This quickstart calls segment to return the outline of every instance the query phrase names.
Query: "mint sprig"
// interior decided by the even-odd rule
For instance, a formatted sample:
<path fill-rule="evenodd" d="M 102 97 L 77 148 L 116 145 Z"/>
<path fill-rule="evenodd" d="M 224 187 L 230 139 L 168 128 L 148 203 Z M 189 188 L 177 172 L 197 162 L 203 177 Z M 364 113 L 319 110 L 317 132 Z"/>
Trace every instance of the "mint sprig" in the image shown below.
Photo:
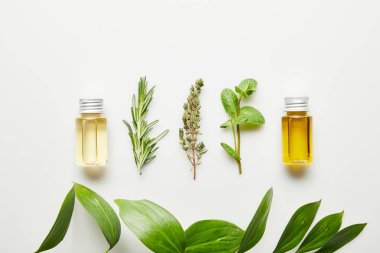
<path fill-rule="evenodd" d="M 241 155 L 241 131 L 240 126 L 245 125 L 256 127 L 261 125 L 265 123 L 265 120 L 263 116 L 260 111 L 253 107 L 249 106 L 245 106 L 241 107 L 241 103 L 242 99 L 246 99 L 250 96 L 256 91 L 257 83 L 254 79 L 244 79 L 239 85 L 235 87 L 235 92 L 228 88 L 224 89 L 221 94 L 221 101 L 224 108 L 226 112 L 229 116 L 228 120 L 219 127 L 224 128 L 231 127 L 233 135 L 234 144 L 234 148 L 225 143 L 221 143 L 221 145 L 228 154 L 236 161 L 238 166 L 239 174 L 242 174 Z"/>

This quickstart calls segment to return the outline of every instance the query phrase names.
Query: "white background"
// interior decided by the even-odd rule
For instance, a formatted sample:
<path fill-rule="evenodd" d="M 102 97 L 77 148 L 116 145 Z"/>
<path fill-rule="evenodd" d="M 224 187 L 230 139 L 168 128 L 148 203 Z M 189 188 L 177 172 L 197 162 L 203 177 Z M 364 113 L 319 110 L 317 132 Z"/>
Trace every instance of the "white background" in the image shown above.
<path fill-rule="evenodd" d="M 302 0 L 278 1 L 171 0 L 109 1 L 55 1 L 1 0 L 0 5 L 0 156 L 1 160 L 0 189 L 0 251 L 22 253 L 36 250 L 53 223 L 63 199 L 73 181 L 80 182 L 98 192 L 116 208 L 113 198 L 139 199 L 147 198 L 165 207 L 179 219 L 185 228 L 199 219 L 226 219 L 245 229 L 267 188 L 274 187 L 274 199 L 265 235 L 253 252 L 272 252 L 292 213 L 302 204 L 324 198 L 317 218 L 345 209 L 344 226 L 355 223 L 369 222 L 364 232 L 341 252 L 377 252 L 380 205 L 379 163 L 380 123 L 379 116 L 380 70 L 380 2 L 376 0 L 306 1 Z M 74 122 L 78 112 L 78 99 L 85 96 L 99 96 L 105 99 L 109 138 L 109 166 L 106 176 L 98 181 L 89 180 L 75 165 Z M 314 122 L 314 164 L 303 178 L 292 178 L 281 165 L 281 143 L 280 120 L 283 113 L 283 97 L 290 95 L 309 95 Z M 221 141 L 232 143 L 232 133 L 218 128 L 227 118 L 220 102 L 220 91 L 226 87 L 232 87 L 248 76 L 259 81 L 257 92 L 248 103 L 260 109 L 266 118 L 266 124 L 260 130 L 242 133 L 242 151 L 244 174 L 239 177 L 235 164 L 218 145 Z M 169 128 L 171 133 L 161 142 L 157 159 L 144 169 L 143 175 L 139 176 L 134 166 L 128 134 L 122 119 L 130 119 L 131 95 L 136 92 L 138 79 L 145 74 L 151 84 L 157 85 L 149 116 L 149 120 L 160 119 L 156 132 Z M 209 150 L 194 182 L 189 171 L 189 165 L 178 143 L 178 129 L 181 125 L 182 107 L 191 84 L 201 76 L 206 83 L 202 94 L 203 138 Z M 95 223 L 80 205 L 76 205 L 70 230 L 63 243 L 50 252 L 104 252 L 107 245 Z M 120 242 L 112 252 L 150 252 L 123 226 Z"/>

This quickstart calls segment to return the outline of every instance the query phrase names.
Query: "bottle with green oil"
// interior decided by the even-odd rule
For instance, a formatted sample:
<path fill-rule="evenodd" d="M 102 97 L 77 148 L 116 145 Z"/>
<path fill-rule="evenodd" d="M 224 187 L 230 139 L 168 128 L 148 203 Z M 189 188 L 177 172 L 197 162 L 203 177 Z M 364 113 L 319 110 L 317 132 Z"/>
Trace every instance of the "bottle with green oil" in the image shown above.
<path fill-rule="evenodd" d="M 86 174 L 92 177 L 99 177 L 103 172 L 107 165 L 107 134 L 106 119 L 103 115 L 103 99 L 97 98 L 84 98 L 79 101 L 80 106 L 79 111 L 80 115 L 76 120 L 76 155 L 77 165 L 85 169 Z"/>
<path fill-rule="evenodd" d="M 282 117 L 282 133 L 283 155 L 283 163 L 294 168 L 305 168 L 313 161 L 312 146 L 312 117 L 308 113 L 309 101 L 309 97 L 285 97 L 285 111 L 286 115 Z"/>

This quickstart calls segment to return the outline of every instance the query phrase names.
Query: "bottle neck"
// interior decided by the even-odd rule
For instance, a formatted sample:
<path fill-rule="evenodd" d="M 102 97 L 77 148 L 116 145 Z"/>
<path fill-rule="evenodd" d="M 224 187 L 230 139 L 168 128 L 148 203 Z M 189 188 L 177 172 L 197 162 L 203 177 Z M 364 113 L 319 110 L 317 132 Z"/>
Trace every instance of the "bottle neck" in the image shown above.
<path fill-rule="evenodd" d="M 80 117 L 83 118 L 99 118 L 103 117 L 103 114 L 101 113 L 80 113 Z"/>
<path fill-rule="evenodd" d="M 286 116 L 307 116 L 308 114 L 308 112 L 306 111 L 287 111 L 286 114 Z"/>

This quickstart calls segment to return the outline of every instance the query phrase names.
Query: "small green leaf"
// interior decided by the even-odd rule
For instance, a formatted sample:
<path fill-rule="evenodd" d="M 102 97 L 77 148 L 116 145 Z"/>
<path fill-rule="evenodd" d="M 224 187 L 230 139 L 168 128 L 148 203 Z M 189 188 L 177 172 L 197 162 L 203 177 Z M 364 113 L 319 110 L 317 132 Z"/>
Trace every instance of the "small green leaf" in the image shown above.
<path fill-rule="evenodd" d="M 106 252 L 107 252 L 115 246 L 119 240 L 121 231 L 121 227 L 120 222 L 117 215 L 112 208 L 103 198 L 93 191 L 82 185 L 74 183 L 75 194 L 77 198 L 82 205 L 86 210 L 95 220 L 106 239 L 110 247 Z"/>
<path fill-rule="evenodd" d="M 59 244 L 64 238 L 66 234 L 70 224 L 72 216 L 75 203 L 75 199 L 74 188 L 72 188 L 66 196 L 63 202 L 58 215 L 55 222 L 50 231 L 36 253 L 42 252 L 53 248 Z"/>
<path fill-rule="evenodd" d="M 335 235 L 339 230 L 341 225 L 344 212 L 340 212 L 342 213 L 337 213 L 329 215 L 320 220 L 312 229 L 306 237 L 297 251 L 297 253 L 302 253 L 311 251 L 317 249 L 321 247 Z"/>
<path fill-rule="evenodd" d="M 144 245 L 154 252 L 159 253 L 165 252 L 166 253 L 183 253 L 185 249 L 186 243 L 185 233 L 181 225 L 173 215 L 163 208 L 150 201 L 146 200 L 131 201 L 127 200 L 119 199 L 114 201 L 119 207 L 119 215 L 125 224 L 138 238 Z"/>
<path fill-rule="evenodd" d="M 232 126 L 232 122 L 233 121 L 229 120 L 225 122 L 220 126 L 220 128 L 224 128 L 231 127 Z"/>
<path fill-rule="evenodd" d="M 240 161 L 241 159 L 237 152 L 231 147 L 227 144 L 223 143 L 221 143 L 221 145 L 228 154 L 233 157 L 236 161 Z"/>
<path fill-rule="evenodd" d="M 235 253 L 243 236 L 244 231 L 237 226 L 231 223 L 225 221 L 219 220 L 203 220 L 195 223 L 189 227 L 186 231 L 186 253 Z"/>
<path fill-rule="evenodd" d="M 227 88 L 223 90 L 221 94 L 221 100 L 224 108 L 228 115 L 232 118 L 236 117 L 237 115 L 238 110 L 239 106 L 238 103 L 238 99 L 234 91 L 228 88 Z"/>
<path fill-rule="evenodd" d="M 307 232 L 313 222 L 319 208 L 321 201 L 310 203 L 301 207 L 294 213 L 283 232 L 281 237 L 273 253 L 281 253 L 286 252 L 292 249 L 298 245 L 301 241 Z"/>
<path fill-rule="evenodd" d="M 336 251 L 345 245 L 350 242 L 358 236 L 366 226 L 366 222 L 365 224 L 357 224 L 347 227 L 340 231 L 331 238 L 321 249 L 316 252 L 318 253 L 331 253 Z"/>
<path fill-rule="evenodd" d="M 265 122 L 264 116 L 255 108 L 250 106 L 245 106 L 240 109 L 240 112 L 237 118 L 236 119 L 235 123 L 241 125 L 245 124 L 253 126 L 258 126 L 264 124 Z"/>
<path fill-rule="evenodd" d="M 273 190 L 271 187 L 267 192 L 261 202 L 255 214 L 243 236 L 239 249 L 238 253 L 242 253 L 247 251 L 254 247 L 261 239 L 264 234 L 266 227 L 267 220 L 271 206 L 272 199 L 273 195 Z"/>
<path fill-rule="evenodd" d="M 245 98 L 249 96 L 254 92 L 256 91 L 257 82 L 253 79 L 245 79 L 238 85 L 240 86 L 235 86 L 235 91 L 241 95 L 241 96 Z"/>
<path fill-rule="evenodd" d="M 240 94 L 242 98 L 243 96 L 244 98 L 248 96 L 245 91 L 240 88 L 239 86 L 235 86 L 235 89 L 236 93 Z"/>

